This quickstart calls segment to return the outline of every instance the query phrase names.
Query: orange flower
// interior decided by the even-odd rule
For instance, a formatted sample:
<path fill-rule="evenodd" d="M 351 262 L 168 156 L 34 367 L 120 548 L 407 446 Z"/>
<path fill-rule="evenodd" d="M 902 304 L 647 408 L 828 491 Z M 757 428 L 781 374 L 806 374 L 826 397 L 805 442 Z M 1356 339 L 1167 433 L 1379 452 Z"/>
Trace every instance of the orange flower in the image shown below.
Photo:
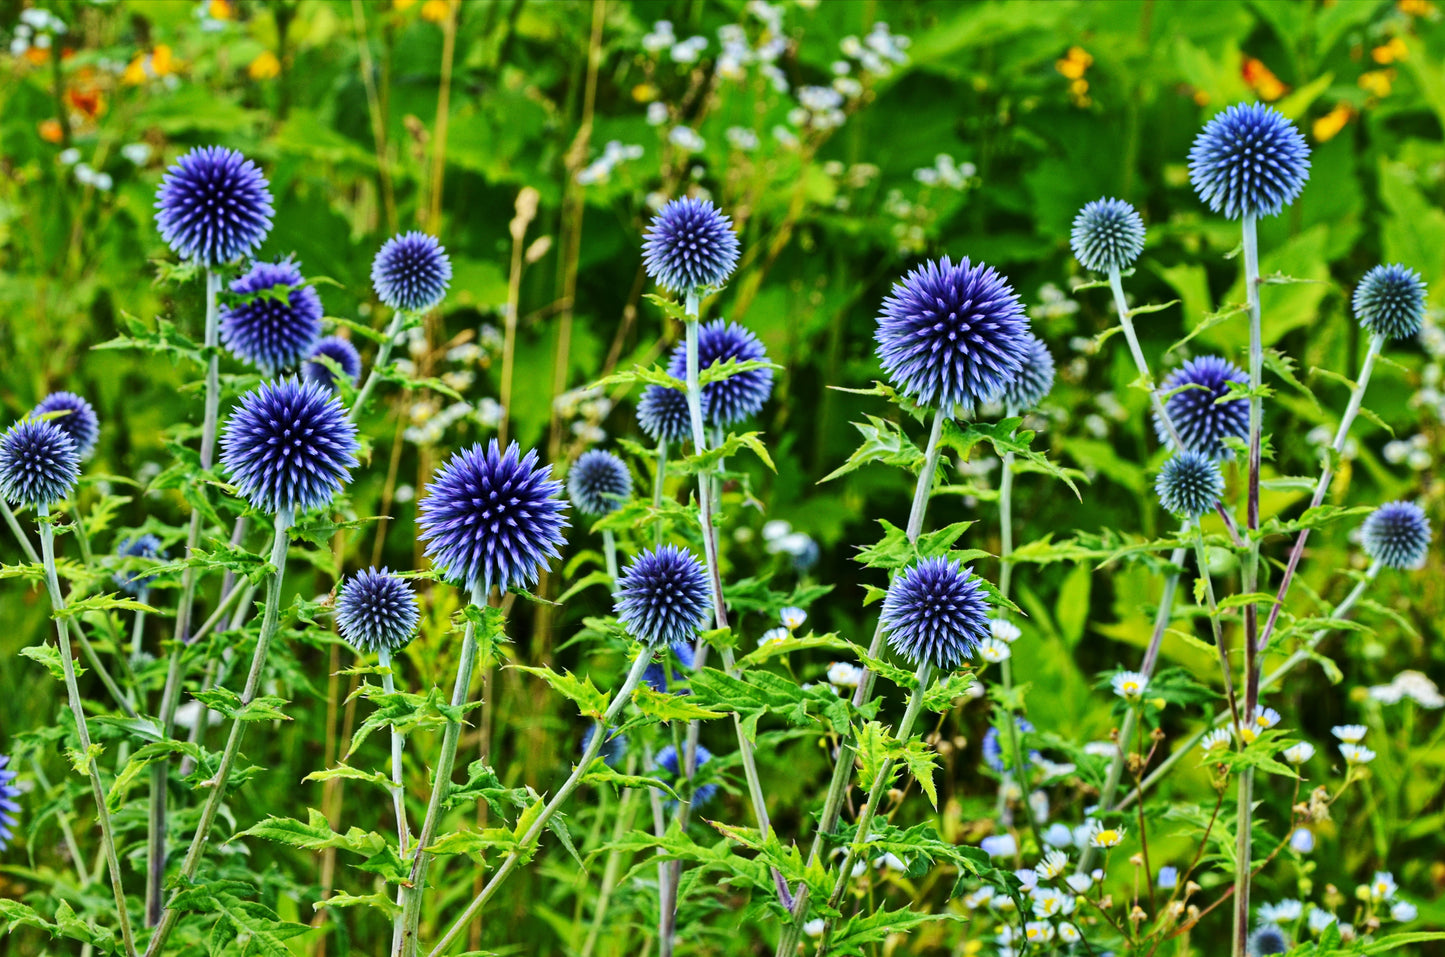
<path fill-rule="evenodd" d="M 63 139 L 63 130 L 61 125 L 58 120 L 52 118 L 42 121 L 38 126 L 39 134 L 44 141 L 51 143 L 60 143 Z"/>
<path fill-rule="evenodd" d="M 105 103 L 100 89 L 96 87 L 81 89 L 72 87 L 67 90 L 67 99 L 72 109 L 89 119 L 95 119 L 105 110 Z"/>
<path fill-rule="evenodd" d="M 1348 103 L 1341 103 L 1333 108 L 1330 112 L 1315 120 L 1313 126 L 1313 134 L 1316 141 L 1322 143 L 1331 139 L 1341 131 L 1354 115 L 1354 109 Z"/>
<path fill-rule="evenodd" d="M 1064 57 L 1056 60 L 1055 67 L 1057 71 L 1069 80 L 1076 80 L 1081 78 L 1094 61 L 1092 56 L 1081 47 L 1074 46 L 1069 49 Z"/>
<path fill-rule="evenodd" d="M 48 62 L 50 50 L 31 45 L 26 50 L 24 54 L 24 58 L 33 65 L 39 66 Z"/>
<path fill-rule="evenodd" d="M 217 20 L 233 20 L 235 15 L 235 10 L 230 0 L 209 0 L 208 7 L 208 14 L 210 18 Z"/>
<path fill-rule="evenodd" d="M 172 48 L 165 44 L 158 44 L 150 54 L 138 54 L 127 66 L 121 78 L 123 84 L 135 86 L 143 84 L 149 79 L 162 77 L 176 72 L 181 63 L 173 57 Z"/>
<path fill-rule="evenodd" d="M 1374 48 L 1371 53 L 1373 59 L 1377 64 L 1385 65 L 1406 59 L 1409 54 L 1409 48 L 1399 36 L 1394 36 L 1387 43 Z"/>
<path fill-rule="evenodd" d="M 279 60 L 271 51 L 267 50 L 258 55 L 249 65 L 247 69 L 249 77 L 256 80 L 266 80 L 274 78 L 281 73 L 281 65 Z"/>
<path fill-rule="evenodd" d="M 1288 87 L 1260 60 L 1250 57 L 1245 57 L 1242 66 L 1242 74 L 1245 82 L 1266 102 L 1277 100 L 1288 91 Z"/>

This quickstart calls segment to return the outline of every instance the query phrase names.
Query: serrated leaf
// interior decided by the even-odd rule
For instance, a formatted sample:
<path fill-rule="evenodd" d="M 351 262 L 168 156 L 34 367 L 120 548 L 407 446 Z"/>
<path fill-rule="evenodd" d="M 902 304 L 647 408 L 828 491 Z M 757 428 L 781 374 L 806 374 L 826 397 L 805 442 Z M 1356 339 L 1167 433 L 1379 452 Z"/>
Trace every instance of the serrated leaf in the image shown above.
<path fill-rule="evenodd" d="M 514 669 L 542 678 L 557 692 L 575 703 L 583 716 L 601 720 L 610 703 L 608 695 L 596 688 L 589 678 L 579 679 L 569 672 L 560 674 L 545 666 L 512 665 Z"/>
<path fill-rule="evenodd" d="M 725 712 L 712 710 L 693 703 L 687 697 L 660 692 L 643 684 L 633 692 L 633 701 L 640 712 L 662 722 L 702 720 L 723 717 Z"/>
<path fill-rule="evenodd" d="M 19 654 L 45 665 L 53 677 L 59 680 L 64 680 L 65 676 L 64 663 L 58 647 L 51 645 L 47 643 L 31 646 L 20 649 Z M 78 662 L 72 661 L 72 666 L 77 676 L 84 674 L 85 670 Z"/>

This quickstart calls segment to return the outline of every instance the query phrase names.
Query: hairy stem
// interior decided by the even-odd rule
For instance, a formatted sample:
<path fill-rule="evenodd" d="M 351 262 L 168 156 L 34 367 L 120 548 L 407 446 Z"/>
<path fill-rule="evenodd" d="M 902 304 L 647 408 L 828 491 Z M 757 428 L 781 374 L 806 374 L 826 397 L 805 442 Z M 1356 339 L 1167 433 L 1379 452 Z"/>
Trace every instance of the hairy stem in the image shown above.
<path fill-rule="evenodd" d="M 379 374 L 387 365 L 396 340 L 400 333 L 407 314 L 401 310 L 396 310 L 388 327 L 385 340 L 379 344 L 376 356 L 349 414 L 349 418 L 355 421 L 362 412 L 369 397 L 379 379 Z"/>
<path fill-rule="evenodd" d="M 619 577 L 617 548 L 614 534 L 611 529 L 605 529 L 602 533 L 605 563 L 608 575 L 613 587 L 615 587 Z"/>

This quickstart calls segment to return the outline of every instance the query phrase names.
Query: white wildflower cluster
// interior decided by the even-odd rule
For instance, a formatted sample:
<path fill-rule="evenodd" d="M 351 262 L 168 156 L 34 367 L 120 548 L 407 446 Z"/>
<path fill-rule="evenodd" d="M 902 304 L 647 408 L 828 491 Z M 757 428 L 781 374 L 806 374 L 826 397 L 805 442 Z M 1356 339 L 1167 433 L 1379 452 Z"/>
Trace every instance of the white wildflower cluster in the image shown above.
<path fill-rule="evenodd" d="M 935 158 L 934 165 L 913 170 L 913 179 L 927 187 L 941 187 L 961 191 L 968 188 L 977 173 L 977 167 L 971 162 L 957 163 L 953 157 L 948 154 L 940 153 Z"/>
<path fill-rule="evenodd" d="M 83 185 L 90 186 L 102 192 L 109 192 L 113 187 L 113 180 L 110 174 L 96 171 L 93 167 L 86 163 L 80 162 L 81 151 L 73 147 L 62 151 L 58 156 L 59 162 L 63 165 L 73 167 L 73 174 L 77 182 Z"/>
<path fill-rule="evenodd" d="M 153 149 L 147 142 L 133 142 L 120 147 L 120 154 L 134 165 L 143 167 L 148 164 L 154 153 Z"/>
<path fill-rule="evenodd" d="M 13 56 L 24 56 L 31 48 L 46 50 L 51 48 L 55 36 L 65 35 L 68 26 L 57 16 L 43 9 L 31 7 L 21 11 L 8 49 Z"/>
<path fill-rule="evenodd" d="M 624 144 L 617 140 L 611 140 L 605 146 L 601 155 L 576 174 L 576 179 L 579 184 L 586 185 L 605 181 L 609 179 L 614 169 L 625 162 L 641 159 L 644 154 L 644 147 L 636 144 Z"/>
<path fill-rule="evenodd" d="M 404 440 L 419 446 L 434 446 L 442 443 L 448 429 L 469 417 L 475 410 L 470 403 L 463 401 L 453 402 L 445 405 L 434 399 L 425 399 L 412 403 L 409 412 L 410 423 L 403 432 Z"/>
<path fill-rule="evenodd" d="M 1413 670 L 1407 670 L 1398 674 L 1389 684 L 1372 686 L 1368 691 L 1370 698 L 1385 704 L 1395 704 L 1408 698 L 1419 706 L 1429 709 L 1437 709 L 1445 707 L 1445 699 L 1436 683 L 1421 672 Z"/>
<path fill-rule="evenodd" d="M 1063 318 L 1074 315 L 1080 308 L 1078 301 L 1068 295 L 1054 283 L 1046 282 L 1038 289 L 1038 302 L 1027 309 L 1031 320 L 1045 321 Z M 964 164 L 970 167 L 973 164 Z"/>
<path fill-rule="evenodd" d="M 886 22 L 879 21 L 874 24 L 869 34 L 861 39 L 855 36 L 845 37 L 840 44 L 840 50 L 847 59 L 856 62 L 861 71 L 878 76 L 888 76 L 894 67 L 908 63 L 907 49 L 911 44 L 910 37 L 893 34 Z"/>
<path fill-rule="evenodd" d="M 614 404 L 601 387 L 575 389 L 558 395 L 553 402 L 553 409 L 559 420 L 570 423 L 570 430 L 575 438 L 585 446 L 595 445 L 605 441 L 608 433 L 600 426 L 612 410 Z"/>
<path fill-rule="evenodd" d="M 1438 422 L 1445 423 L 1445 326 L 1440 311 L 1427 309 L 1418 336 L 1418 341 L 1426 355 L 1428 360 L 1421 370 L 1421 386 L 1409 400 L 1410 407 L 1424 410 Z"/>
<path fill-rule="evenodd" d="M 730 147 L 741 152 L 753 152 L 760 146 L 760 141 L 756 132 L 749 128 L 738 126 L 731 126 L 725 132 L 725 137 Z"/>
<path fill-rule="evenodd" d="M 1390 464 L 1404 464 L 1416 471 L 1424 471 L 1430 468 L 1434 462 L 1431 453 L 1431 438 L 1423 433 L 1418 433 L 1407 439 L 1396 439 L 1386 443 L 1383 450 L 1384 457 Z"/>
<path fill-rule="evenodd" d="M 1313 428 L 1306 435 L 1306 440 L 1318 453 L 1332 447 L 1335 438 L 1333 428 L 1326 425 L 1321 425 Z M 1341 459 L 1345 461 L 1351 461 L 1357 458 L 1359 453 L 1359 444 L 1353 437 L 1347 438 L 1340 454 Z"/>
<path fill-rule="evenodd" d="M 680 125 L 671 129 L 668 135 L 668 141 L 673 145 L 686 152 L 702 152 L 706 146 L 706 142 L 697 131 L 688 126 Z"/>
<path fill-rule="evenodd" d="M 796 127 L 817 130 L 832 130 L 842 126 L 846 120 L 846 114 L 842 108 L 845 102 L 843 94 L 832 87 L 818 86 L 804 86 L 799 89 L 797 95 L 798 105 L 788 112 L 788 121 Z"/>
<path fill-rule="evenodd" d="M 784 520 L 772 520 L 764 524 L 761 533 L 765 550 L 768 554 L 788 556 L 799 571 L 808 569 L 817 561 L 819 554 L 819 547 L 815 541 L 805 533 L 794 530 L 790 523 Z"/>

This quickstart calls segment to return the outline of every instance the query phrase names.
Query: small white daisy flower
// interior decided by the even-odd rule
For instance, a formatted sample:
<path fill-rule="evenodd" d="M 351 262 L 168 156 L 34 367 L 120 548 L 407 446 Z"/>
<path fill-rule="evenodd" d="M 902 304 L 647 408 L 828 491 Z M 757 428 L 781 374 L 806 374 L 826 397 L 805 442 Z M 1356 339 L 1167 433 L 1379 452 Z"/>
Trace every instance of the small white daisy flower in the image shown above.
<path fill-rule="evenodd" d="M 1039 863 L 1035 868 L 1040 880 L 1053 880 L 1062 874 L 1068 865 L 1068 856 L 1061 851 L 1051 848 L 1044 853 Z"/>
<path fill-rule="evenodd" d="M 1230 736 L 1228 731 L 1222 727 L 1211 731 L 1205 735 L 1201 742 L 1201 748 L 1207 752 L 1214 752 L 1223 750 L 1228 747 Z"/>
<path fill-rule="evenodd" d="M 807 620 L 807 614 L 803 609 L 791 606 L 782 609 L 780 613 L 780 618 L 783 625 L 790 631 L 794 631 L 801 627 Z"/>
<path fill-rule="evenodd" d="M 1111 848 L 1117 846 L 1121 843 L 1126 831 L 1122 826 L 1116 827 L 1106 827 L 1096 823 L 1090 835 L 1090 846 L 1097 848 Z"/>
<path fill-rule="evenodd" d="M 1370 763 L 1377 754 L 1372 750 L 1357 744 L 1346 743 L 1339 746 L 1339 751 L 1349 765 Z"/>
<path fill-rule="evenodd" d="M 1125 671 L 1115 675 L 1112 680 L 1113 689 L 1115 694 L 1127 701 L 1136 703 L 1141 700 L 1148 681 L 1146 677 L 1139 672 Z"/>
<path fill-rule="evenodd" d="M 1009 647 L 1006 643 L 990 637 L 979 644 L 976 651 L 977 656 L 985 662 L 998 663 L 1008 659 L 1012 655 Z"/>
<path fill-rule="evenodd" d="M 1377 871 L 1371 881 L 1369 887 L 1370 899 L 1376 903 L 1389 900 L 1393 897 L 1398 888 L 1392 872 Z"/>
<path fill-rule="evenodd" d="M 1299 742 L 1286 749 L 1283 753 L 1286 760 L 1293 764 L 1302 765 L 1311 759 L 1315 752 L 1314 746 L 1308 742 Z"/>
<path fill-rule="evenodd" d="M 1368 730 L 1364 725 L 1343 725 L 1332 727 L 1331 733 L 1342 742 L 1353 744 L 1361 743 Z"/>
<path fill-rule="evenodd" d="M 1003 619 L 996 619 L 989 623 L 993 637 L 1010 644 L 1017 640 L 1021 635 L 1021 630 L 1011 622 Z"/>

